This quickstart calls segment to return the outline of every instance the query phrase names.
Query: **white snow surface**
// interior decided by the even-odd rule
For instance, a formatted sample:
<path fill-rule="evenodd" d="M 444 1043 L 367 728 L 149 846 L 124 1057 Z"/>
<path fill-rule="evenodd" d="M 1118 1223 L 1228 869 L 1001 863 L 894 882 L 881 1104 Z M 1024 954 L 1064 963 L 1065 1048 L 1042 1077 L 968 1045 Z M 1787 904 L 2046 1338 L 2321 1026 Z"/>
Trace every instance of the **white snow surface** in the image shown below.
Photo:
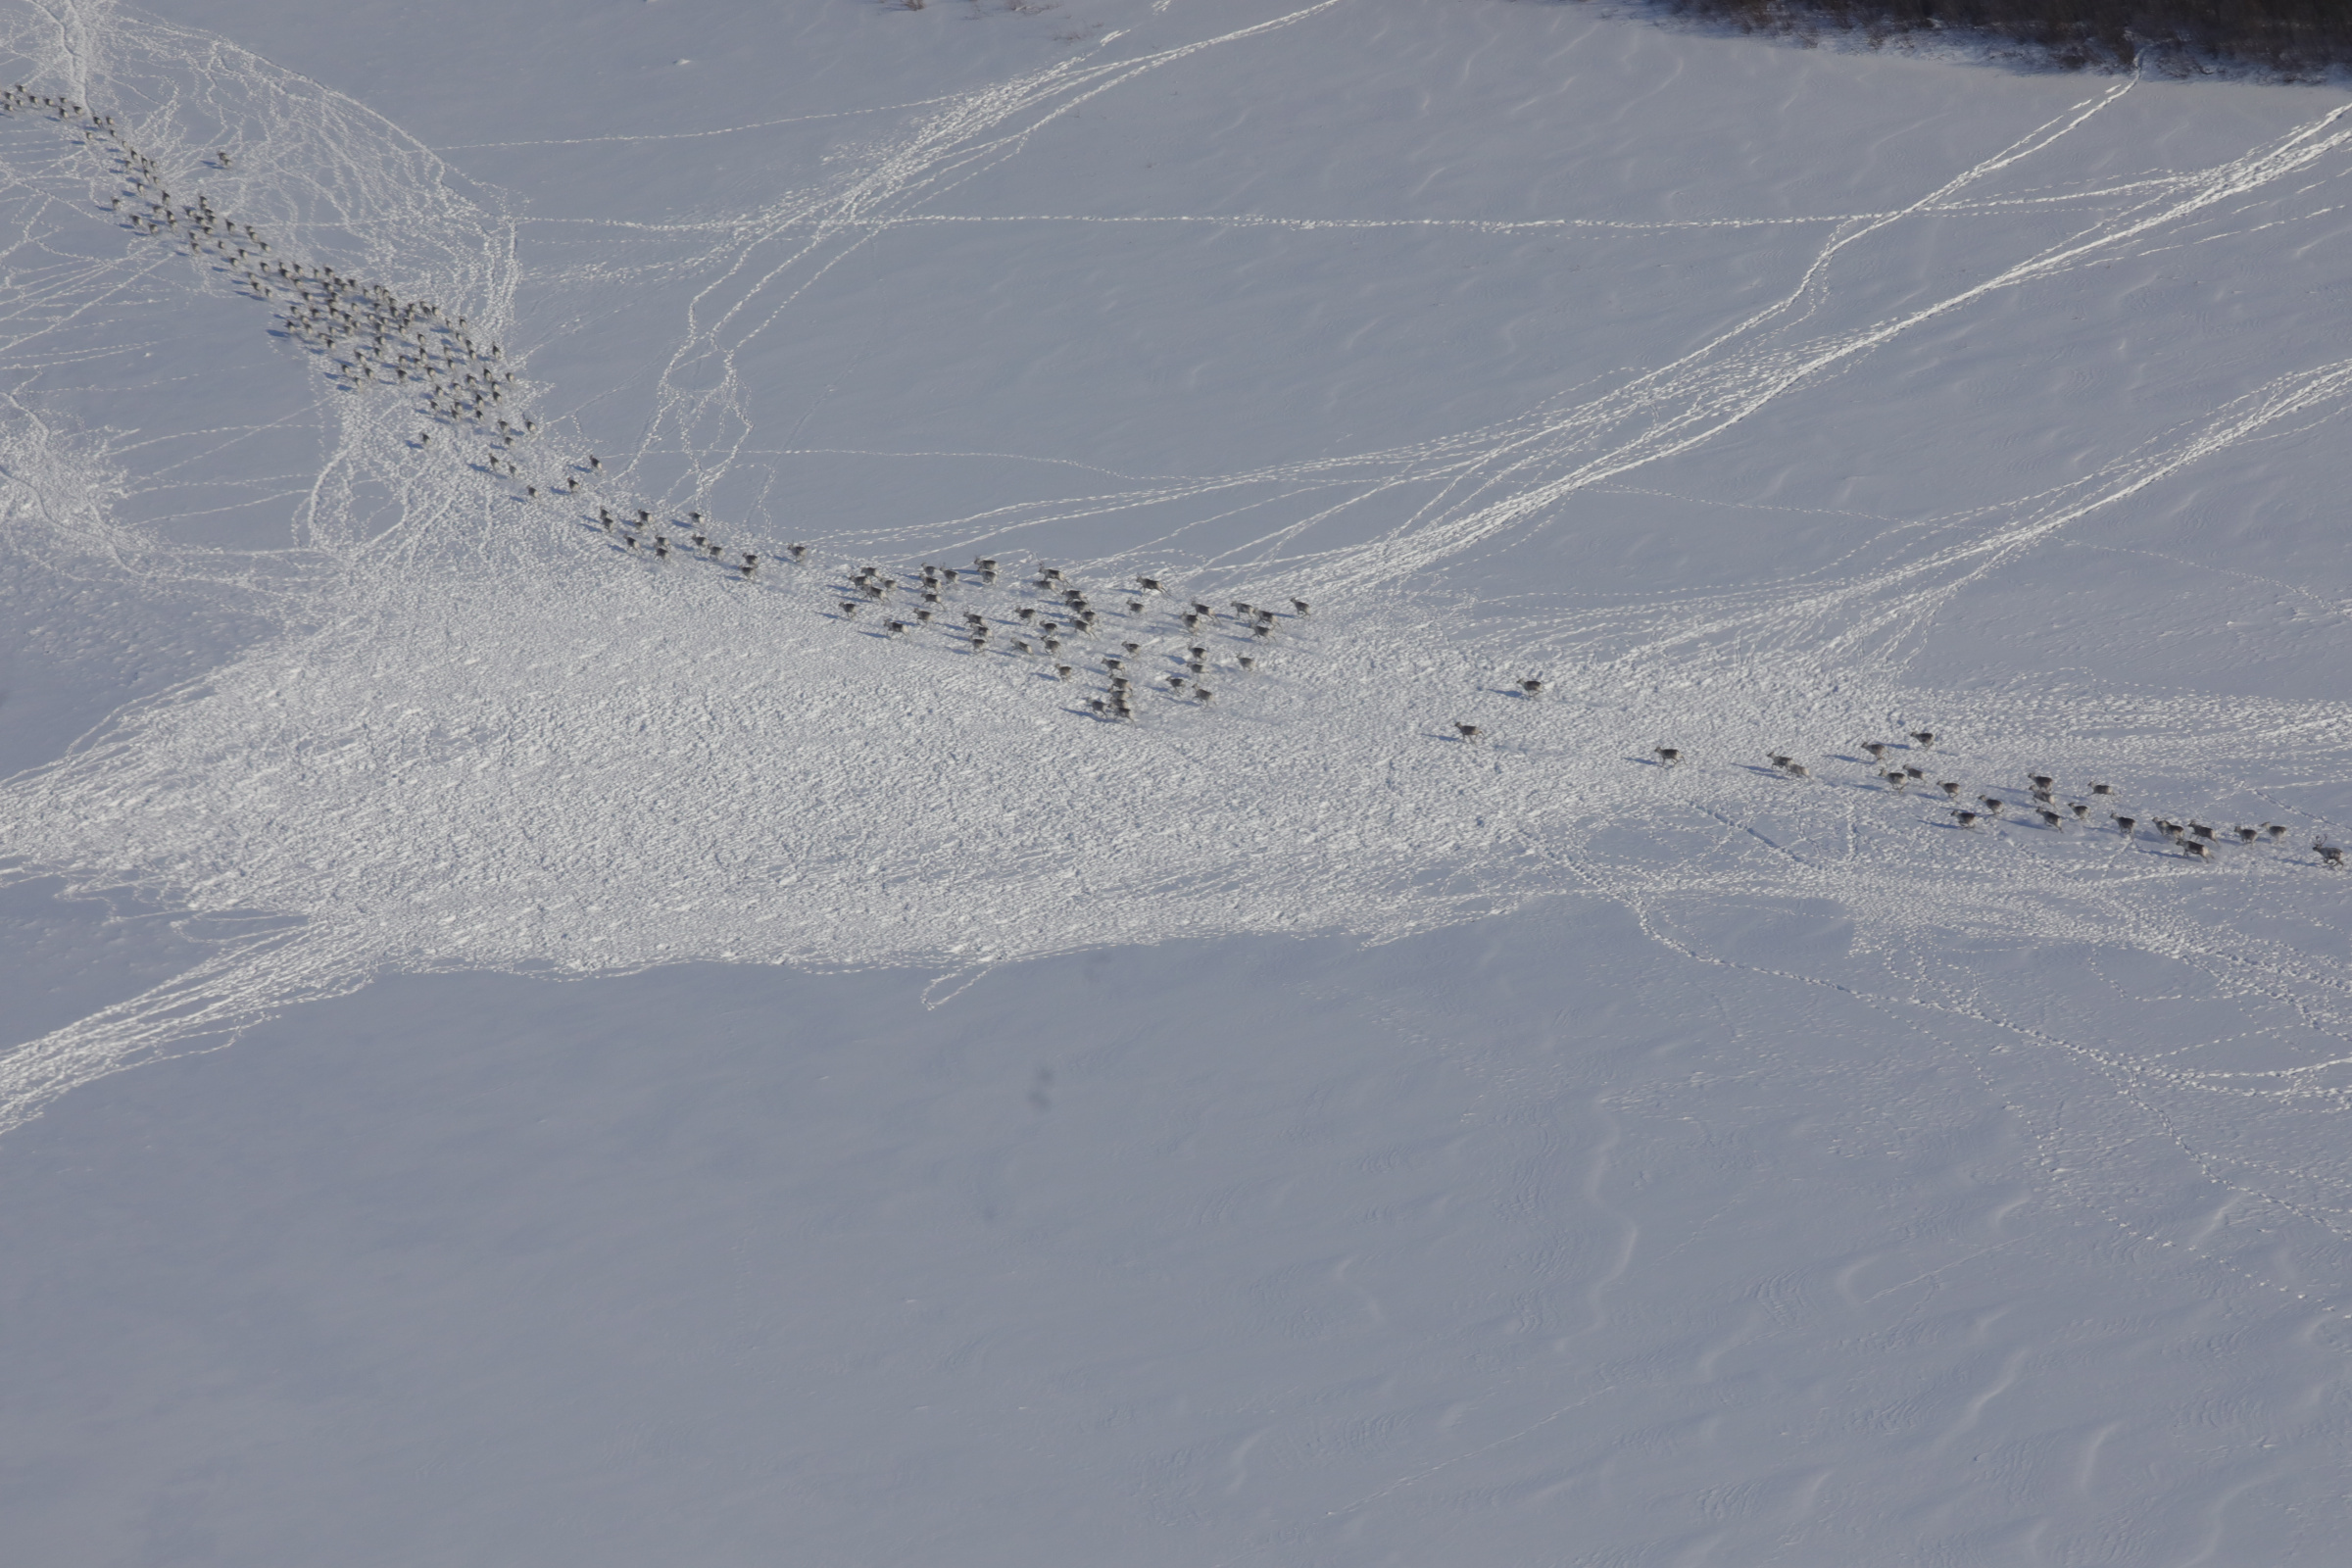
<path fill-rule="evenodd" d="M 2320 860 L 2352 814 L 2344 677 L 2352 107 L 2339 89 L 2034 74 L 1920 55 L 1797 49 L 1569 3 L 610 0 L 342 7 L 48 0 L 0 10 L 1 78 L 115 117 L 122 139 L 292 260 L 440 306 L 515 371 L 513 444 L 334 375 L 226 268 L 125 226 L 114 141 L 50 113 L 6 115 L 0 895 L 10 961 L 0 1097 L 9 1530 L 31 1562 L 2277 1563 L 2337 1560 L 2352 1329 L 2348 877 Z M 1039 564 L 1093 590 L 1107 629 L 1023 656 Z M 758 574 L 624 542 L 596 510 L 719 540 Z M 917 568 L 1002 560 L 904 634 Z M 1117 657 L 1146 691 L 1130 724 L 1101 714 Z M 2155 831 L 2162 818 L 2217 830 L 2203 859 Z M 867 563 L 902 586 L 845 615 Z M 1290 606 L 1263 639 L 1228 605 Z"/>

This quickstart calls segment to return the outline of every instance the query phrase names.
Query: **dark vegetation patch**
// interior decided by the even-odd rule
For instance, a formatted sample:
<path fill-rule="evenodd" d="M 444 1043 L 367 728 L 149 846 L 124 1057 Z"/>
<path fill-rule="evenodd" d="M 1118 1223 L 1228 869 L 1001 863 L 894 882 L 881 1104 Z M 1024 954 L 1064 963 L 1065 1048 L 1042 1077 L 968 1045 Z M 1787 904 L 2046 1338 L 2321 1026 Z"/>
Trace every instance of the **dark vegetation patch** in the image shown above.
<path fill-rule="evenodd" d="M 1842 38 L 1882 46 L 1942 41 L 2066 70 L 2124 71 L 2136 68 L 2166 75 L 2232 74 L 2287 81 L 2313 81 L 2336 75 L 2352 66 L 2352 0 L 1652 0 L 1655 8 L 1684 18 L 1810 42 Z"/>

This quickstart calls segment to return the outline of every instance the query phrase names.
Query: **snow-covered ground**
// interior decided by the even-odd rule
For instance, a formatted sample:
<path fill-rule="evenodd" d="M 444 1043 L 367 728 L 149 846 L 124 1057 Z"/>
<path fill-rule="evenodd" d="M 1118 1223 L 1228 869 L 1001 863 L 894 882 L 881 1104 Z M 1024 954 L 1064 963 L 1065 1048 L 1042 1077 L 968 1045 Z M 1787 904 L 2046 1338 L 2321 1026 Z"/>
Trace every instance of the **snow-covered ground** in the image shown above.
<path fill-rule="evenodd" d="M 2345 708 L 2348 106 L 2340 90 L 2088 78 L 1718 37 L 1575 4 L 612 0 L 348 8 L 279 0 L 50 1 L 0 10 L 1 76 L 40 100 L 7 114 L 0 646 L 0 1432 L 11 1558 L 45 1563 L 2288 1563 L 2340 1550 L 2352 1308 L 2350 874 L 2323 862 L 2352 816 Z M 438 306 L 402 367 L 515 378 L 477 424 L 283 326 L 292 281 L 142 230 L 131 172 L 262 236 L 314 292 Z M 1038 566 L 1084 586 L 1101 620 L 1081 629 Z M 2200 858 L 2156 824 L 2212 827 Z"/>

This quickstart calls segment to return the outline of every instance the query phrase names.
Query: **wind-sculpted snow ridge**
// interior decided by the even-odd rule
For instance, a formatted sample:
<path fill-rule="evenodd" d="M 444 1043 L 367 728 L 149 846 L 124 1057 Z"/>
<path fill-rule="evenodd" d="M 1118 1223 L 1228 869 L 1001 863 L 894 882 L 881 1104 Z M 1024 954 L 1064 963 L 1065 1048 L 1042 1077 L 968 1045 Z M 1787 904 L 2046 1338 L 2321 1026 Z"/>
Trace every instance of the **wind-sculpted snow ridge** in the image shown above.
<path fill-rule="evenodd" d="M 488 440 L 506 394 L 444 402 L 480 357 L 426 365 L 442 439 L 419 442 L 414 402 L 334 377 L 318 389 L 340 433 L 299 551 L 249 555 L 291 578 L 280 633 L 191 688 L 130 710 L 69 757 L 5 786 L 11 875 L 57 874 L 254 927 L 201 970 L 0 1061 L 0 1129 L 105 1072 L 225 1039 L 281 1007 L 396 970 L 486 968 L 576 976 L 696 960 L 970 970 L 1048 954 L 1212 935 L 1344 931 L 1376 943 L 1552 896 L 1608 899 L 1696 962 L 1753 964 L 1711 922 L 1743 903 L 1813 901 L 1851 924 L 1848 950 L 1791 977 L 1913 1020 L 1964 1019 L 2081 1065 L 2214 1175 L 2285 1218 L 2342 1238 L 2352 1166 L 2315 1139 L 2240 1153 L 2239 1113 L 2342 1110 L 2352 1000 L 2328 950 L 2335 874 L 2305 846 L 2340 840 L 2309 802 L 2347 776 L 2342 704 L 2142 698 L 2057 680 L 1957 694 L 1910 669 L 1905 640 L 1991 567 L 2196 463 L 2341 407 L 2352 365 L 2294 370 L 2054 494 L 1925 521 L 1873 566 L 1736 591 L 1505 620 L 1440 601 L 1448 567 L 1546 523 L 1565 500 L 1704 442 L 1932 318 L 2161 236 L 2345 151 L 2342 110 L 2217 167 L 2052 200 L 2047 218 L 2076 224 L 1990 276 L 1857 327 L 1808 335 L 1851 256 L 1895 225 L 1968 205 L 1991 173 L 2044 154 L 2130 89 L 2102 92 L 1897 211 L 1839 220 L 1793 289 L 1685 356 L 1494 426 L 1377 452 L 987 512 L 919 530 L 1009 564 L 1037 527 L 1152 509 L 1184 519 L 1157 537 L 1059 567 L 1096 585 L 1165 573 L 1171 600 L 1111 598 L 1091 625 L 1054 593 L 935 578 L 899 636 L 870 589 L 918 529 L 845 528 L 793 566 L 793 539 L 738 522 L 719 563 L 688 533 L 758 427 L 738 358 L 826 269 L 1020 151 L 1054 118 L 1164 63 L 1283 25 L 1306 12 L 1180 48 L 1056 68 L 949 103 L 831 190 L 723 226 L 634 451 L 589 465 L 547 433 Z M 517 263 L 501 220 L 457 199 L 433 160 L 357 110 L 323 110 L 254 59 L 95 10 L 31 72 L 34 97 L 128 105 L 143 71 L 152 116 L 112 109 L 167 187 L 195 188 L 168 122 L 201 104 L 227 161 L 219 209 L 307 257 L 298 275 L 249 270 L 377 327 L 427 297 L 511 342 Z M 74 493 L 110 466 L 27 418 L 5 431 L 19 513 L 41 523 L 41 569 L 228 577 L 229 565 L 109 529 L 105 497 Z M 2056 950 L 2119 972 L 2109 1012 L 2060 1017 L 2012 995 L 1990 954 Z M 2145 1044 L 2149 963 L 2233 1020 L 2195 1048 Z M 626 493 L 655 450 L 692 456 L 686 498 Z M 1195 547 L 1195 534 L 1256 514 L 1272 522 L 1245 546 Z M 167 264 L 150 251 L 59 292 L 96 291 Z M 361 524 L 359 480 L 390 493 L 396 527 Z M 1180 695 L 1200 633 L 1218 701 Z M 2218 829 L 2195 858 L 2155 827 L 2174 818 Z M 1077 657 L 1018 643 L 1057 612 Z M 88 159 L 38 177 L 113 195 Z M 1134 723 L 1106 722 L 1115 679 L 1135 681 Z M 1305 613 L 1226 612 L 1230 594 Z M 429 359 L 369 346 L 367 369 Z"/>

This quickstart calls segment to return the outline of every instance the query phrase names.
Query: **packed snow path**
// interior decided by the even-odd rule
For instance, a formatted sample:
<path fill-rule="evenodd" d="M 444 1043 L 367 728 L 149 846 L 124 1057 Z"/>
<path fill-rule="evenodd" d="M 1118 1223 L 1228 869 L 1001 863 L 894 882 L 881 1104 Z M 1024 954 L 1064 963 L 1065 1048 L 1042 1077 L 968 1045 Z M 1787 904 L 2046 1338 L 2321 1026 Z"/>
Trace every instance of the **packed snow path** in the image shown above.
<path fill-rule="evenodd" d="M 1853 924 L 1849 950 L 1794 976 L 1912 1019 L 1966 1016 L 2083 1067 L 2131 1126 L 2157 1128 L 2284 1224 L 2342 1239 L 2352 1165 L 2316 1134 L 2243 1144 L 2247 1106 L 2310 1117 L 2343 1108 L 2352 1004 L 2337 958 L 2342 884 L 2311 846 L 2339 846 L 2346 709 L 2336 702 L 2181 696 L 2053 675 L 1999 688 L 1940 686 L 1914 642 L 1966 588 L 2199 465 L 2335 416 L 2352 387 L 2352 360 L 2317 355 L 2010 501 L 1891 519 L 1833 569 L 1598 607 L 1494 592 L 1486 564 L 1566 526 L 1567 508 L 1713 443 L 1950 318 L 2149 248 L 2327 211 L 2352 152 L 2341 108 L 2193 169 L 2110 181 L 2061 161 L 2134 86 L 2109 83 L 1888 210 L 1827 215 L 1786 285 L 1675 357 L 1564 389 L 1510 417 L 1378 448 L 1024 501 L 914 523 L 812 515 L 755 445 L 769 419 L 741 367 L 823 278 L 887 236 L 979 222 L 943 205 L 1027 154 L 1060 119 L 1209 50 L 1246 49 L 1330 4 L 1155 49 L 1105 38 L 1071 63 L 937 103 L 814 190 L 674 233 L 613 239 L 605 261 L 692 285 L 630 448 L 588 426 L 589 394 L 536 386 L 523 435 L 492 430 L 536 331 L 515 302 L 538 276 L 511 219 L 396 128 L 238 50 L 92 6 L 18 25 L 11 43 L 31 108 L 93 104 L 162 191 L 206 188 L 196 220 L 238 224 L 192 258 L 141 234 L 97 264 L 12 274 L 10 352 L 29 366 L 123 294 L 194 304 L 218 288 L 237 236 L 270 235 L 274 267 L 244 279 L 297 292 L 296 333 L 360 298 L 387 324 L 426 298 L 488 349 L 421 347 L 353 368 L 430 366 L 440 435 L 422 442 L 415 403 L 330 373 L 316 391 L 330 449 L 296 484 L 294 547 L 194 544 L 117 518 L 145 462 L 106 432 L 71 429 L 20 395 L 5 432 L 12 544 L 24 572 L 233 601 L 276 631 L 7 787 L 10 875 L 61 874 L 206 916 L 225 934 L 216 962 L 24 1049 L 0 1068 L 0 1123 L 19 1122 L 65 1090 L 394 970 L 604 971 L 692 960 L 977 968 L 1044 954 L 1209 934 L 1343 930 L 1378 941 L 1557 894 L 1611 899 L 1698 963 L 1745 963 L 1708 921 L 1740 901 L 1818 900 Z M 1113 602 L 1081 661 L 1013 646 L 1053 590 L 932 587 L 948 612 L 994 593 L 985 649 L 917 619 L 904 638 L 856 609 L 917 561 L 1050 562 L 1097 586 L 1164 576 L 1173 598 Z M 105 231 L 121 173 L 29 111 L 0 128 L 24 225 L 42 237 Z M 2054 1016 L 1978 962 L 1988 947 L 2061 945 L 2097 955 L 2118 973 L 2108 1007 Z M 1864 259 L 1959 221 L 1986 223 L 2003 258 L 1983 275 L 1881 300 Z M 1141 723 L 1104 723 L 1127 639 L 1161 682 Z M 2168 997 L 2194 993 L 2231 1023 L 2188 1045 L 2146 1025 Z M 727 520 L 728 569 L 662 558 L 700 514 Z M 1314 606 L 1266 643 L 1233 603 Z M 2257 832 L 2188 854 L 2159 821 Z M 2123 1201 L 2073 1166 L 2068 1183 L 2129 1226 Z M 1216 703 L 1177 698 L 1169 674 L 1197 683 L 1216 655 Z M 1914 730 L 1938 737 L 1916 784 L 1901 772 Z M 1340 238 L 1353 220 L 1246 219 Z M 1215 644 L 1168 617 L 1207 603 Z"/>

